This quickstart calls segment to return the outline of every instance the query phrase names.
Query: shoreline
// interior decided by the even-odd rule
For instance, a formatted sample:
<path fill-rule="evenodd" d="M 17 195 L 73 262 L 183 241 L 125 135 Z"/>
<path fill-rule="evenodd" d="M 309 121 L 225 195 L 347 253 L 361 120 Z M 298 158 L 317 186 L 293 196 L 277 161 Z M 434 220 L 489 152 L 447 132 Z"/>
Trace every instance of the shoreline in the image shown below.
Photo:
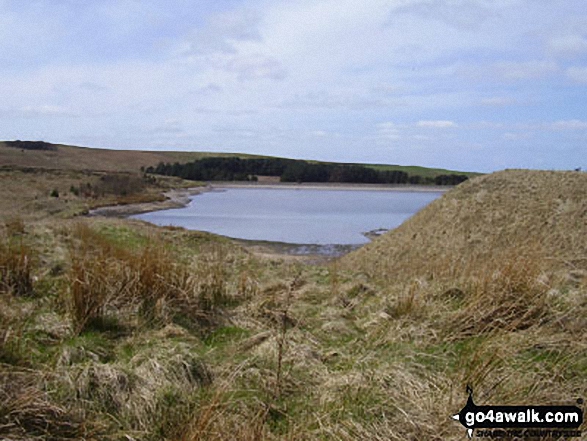
<path fill-rule="evenodd" d="M 276 189 L 309 190 L 352 191 L 392 191 L 415 192 L 439 192 L 444 193 L 450 190 L 454 186 L 425 186 L 394 184 L 363 184 L 341 183 L 268 183 L 219 181 L 217 182 L 207 182 L 205 186 L 193 187 L 182 189 L 173 189 L 162 193 L 167 199 L 162 201 L 145 202 L 134 204 L 105 206 L 90 210 L 87 216 L 98 216 L 122 218 L 145 213 L 186 207 L 190 202 L 192 197 L 205 192 L 242 188 L 257 189 Z"/>
<path fill-rule="evenodd" d="M 235 181 L 218 181 L 216 182 L 209 182 L 208 186 L 212 189 L 249 188 L 269 189 L 324 190 L 355 191 L 390 191 L 413 192 L 440 192 L 444 193 L 455 187 L 453 186 L 432 186 L 404 184 L 374 184 L 352 183 L 291 183 L 283 182 L 267 183 L 249 182 L 243 181 L 239 182 Z"/>
<path fill-rule="evenodd" d="M 206 192 L 223 191 L 230 189 L 269 189 L 347 191 L 372 191 L 411 192 L 418 193 L 439 192 L 444 193 L 450 190 L 453 186 L 426 186 L 383 184 L 320 183 L 286 183 L 220 182 L 207 182 L 205 186 L 174 189 L 163 192 L 166 200 L 123 205 L 106 206 L 94 209 L 89 212 L 87 216 L 99 216 L 119 218 L 129 218 L 134 215 L 171 209 L 178 209 L 186 207 L 191 201 L 193 197 Z M 328 245 L 284 243 L 261 240 L 250 240 L 235 238 L 229 238 L 234 242 L 243 246 L 256 254 L 263 255 L 267 257 L 283 257 L 315 263 L 322 263 L 341 256 L 364 245 L 365 244 L 349 245 Z M 371 241 L 387 230 L 375 230 L 363 234 Z"/>
<path fill-rule="evenodd" d="M 163 201 L 143 202 L 134 204 L 105 206 L 90 210 L 87 216 L 98 216 L 124 218 L 134 215 L 163 210 L 181 208 L 186 207 L 190 202 L 192 197 L 211 190 L 211 186 L 202 186 L 198 187 L 193 187 L 182 189 L 174 189 L 161 193 L 167 198 Z"/>

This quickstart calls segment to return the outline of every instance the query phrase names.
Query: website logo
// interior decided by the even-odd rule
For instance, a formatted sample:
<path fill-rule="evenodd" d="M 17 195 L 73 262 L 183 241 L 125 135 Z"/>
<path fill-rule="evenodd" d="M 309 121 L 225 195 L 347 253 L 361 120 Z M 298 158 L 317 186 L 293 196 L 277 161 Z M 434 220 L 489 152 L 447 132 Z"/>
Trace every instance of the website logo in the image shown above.
<path fill-rule="evenodd" d="M 468 399 L 466 405 L 456 414 L 452 418 L 460 422 L 467 430 L 468 435 L 471 439 L 474 431 L 478 429 L 476 436 L 491 438 L 500 437 L 505 438 L 512 437 L 547 437 L 558 438 L 562 436 L 566 438 L 580 437 L 582 433 L 578 430 L 583 422 L 583 410 L 576 406 L 477 406 L 473 400 L 473 390 L 467 385 Z M 577 404 L 583 404 L 583 400 L 577 400 Z"/>

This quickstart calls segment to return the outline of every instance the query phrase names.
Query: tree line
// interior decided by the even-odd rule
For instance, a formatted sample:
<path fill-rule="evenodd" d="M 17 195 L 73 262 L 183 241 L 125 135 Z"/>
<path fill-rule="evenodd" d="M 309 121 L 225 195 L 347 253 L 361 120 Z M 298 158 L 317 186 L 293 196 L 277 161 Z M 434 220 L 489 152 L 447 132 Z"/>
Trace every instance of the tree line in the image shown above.
<path fill-rule="evenodd" d="M 281 158 L 266 158 L 206 157 L 183 164 L 161 162 L 155 167 L 142 168 L 144 172 L 172 176 L 176 176 L 187 180 L 204 181 L 256 181 L 258 176 L 279 176 L 281 182 L 377 183 L 390 184 L 449 185 L 456 185 L 469 178 L 465 175 L 457 174 L 440 175 L 434 178 L 417 175 L 411 175 L 404 171 L 394 170 L 377 170 L 368 166 L 310 162 L 303 160 L 297 160 Z"/>
<path fill-rule="evenodd" d="M 5 141 L 5 145 L 9 147 L 22 149 L 23 150 L 35 150 L 56 151 L 58 146 L 42 141 L 25 141 L 17 140 L 15 141 Z"/>

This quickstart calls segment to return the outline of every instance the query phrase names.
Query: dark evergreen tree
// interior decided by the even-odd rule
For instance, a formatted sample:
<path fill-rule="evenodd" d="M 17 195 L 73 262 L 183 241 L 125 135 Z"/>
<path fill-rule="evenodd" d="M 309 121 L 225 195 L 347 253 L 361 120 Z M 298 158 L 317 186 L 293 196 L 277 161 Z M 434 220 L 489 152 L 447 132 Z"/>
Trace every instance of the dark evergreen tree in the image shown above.
<path fill-rule="evenodd" d="M 326 182 L 359 183 L 419 184 L 454 185 L 466 180 L 467 176 L 454 174 L 437 176 L 436 178 L 423 177 L 416 175 L 409 175 L 405 171 L 393 170 L 380 171 L 370 167 L 354 164 L 316 163 L 300 160 L 277 158 L 266 158 L 206 157 L 184 164 L 177 163 L 172 164 L 160 162 L 156 167 L 146 167 L 145 172 L 179 177 L 190 180 L 207 181 L 255 180 L 259 176 L 279 176 L 282 182 Z"/>

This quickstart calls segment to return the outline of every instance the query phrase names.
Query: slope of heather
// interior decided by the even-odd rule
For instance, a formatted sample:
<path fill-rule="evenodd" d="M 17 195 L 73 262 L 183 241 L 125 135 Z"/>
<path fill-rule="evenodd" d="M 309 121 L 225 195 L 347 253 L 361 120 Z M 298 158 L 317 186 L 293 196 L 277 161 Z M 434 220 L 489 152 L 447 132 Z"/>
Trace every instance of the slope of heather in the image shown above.
<path fill-rule="evenodd" d="M 546 268 L 564 268 L 568 269 L 587 268 L 587 243 L 584 239 L 587 234 L 587 174 L 575 172 L 509 170 L 475 178 L 458 186 L 428 206 L 400 227 L 343 259 L 343 266 L 359 269 L 371 275 L 388 279 L 415 276 L 452 276 L 470 271 L 479 272 L 485 268 L 516 256 L 531 258 Z"/>
<path fill-rule="evenodd" d="M 11 147 L 5 142 L 0 142 L 0 165 L 22 167 L 38 167 L 65 170 L 89 170 L 137 172 L 143 166 L 155 166 L 160 162 L 183 163 L 209 156 L 223 156 L 254 157 L 254 155 L 238 154 L 195 152 L 161 151 L 117 150 L 82 147 L 44 143 L 54 149 L 37 149 L 31 150 Z"/>

